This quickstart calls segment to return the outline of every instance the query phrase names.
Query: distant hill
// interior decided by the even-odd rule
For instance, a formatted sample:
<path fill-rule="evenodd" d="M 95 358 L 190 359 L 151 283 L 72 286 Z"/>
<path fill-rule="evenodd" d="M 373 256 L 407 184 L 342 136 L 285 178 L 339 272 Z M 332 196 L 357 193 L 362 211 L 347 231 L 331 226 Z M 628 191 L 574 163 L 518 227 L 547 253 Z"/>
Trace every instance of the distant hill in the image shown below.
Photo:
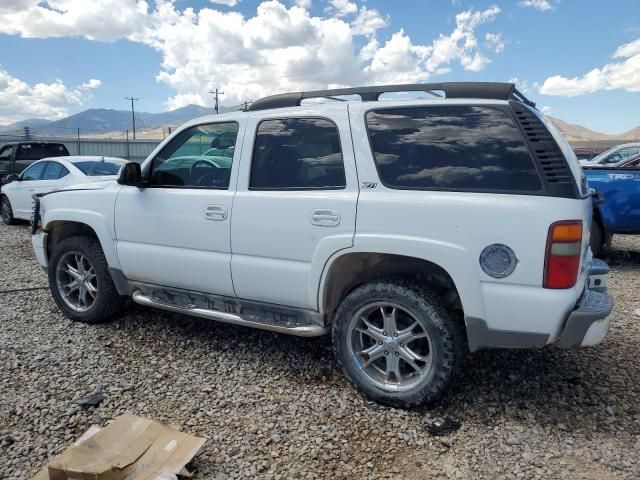
<path fill-rule="evenodd" d="M 619 137 L 624 140 L 636 140 L 640 139 L 640 126 L 626 132 Z"/>
<path fill-rule="evenodd" d="M 0 133 L 10 133 L 23 134 L 23 127 L 27 126 L 32 129 L 43 127 L 53 122 L 54 121 L 43 119 L 28 119 L 5 126 L 0 126 Z"/>
<path fill-rule="evenodd" d="M 553 122 L 562 132 L 570 142 L 591 141 L 613 141 L 636 140 L 640 139 L 640 127 L 637 127 L 622 134 L 618 135 L 611 135 L 591 130 L 583 126 L 577 124 L 573 124 L 553 117 L 549 117 Z"/>
<path fill-rule="evenodd" d="M 78 127 L 83 136 L 94 134 L 103 134 L 109 132 L 124 132 L 132 129 L 131 118 L 131 112 L 127 110 L 101 109 L 89 109 L 56 121 L 35 119 L 22 121 L 6 126 L 0 126 L 0 133 L 16 133 L 21 134 L 24 126 L 29 126 L 33 134 L 49 136 L 76 136 Z M 172 111 L 158 113 L 136 112 L 136 130 L 155 129 L 170 125 L 174 126 L 196 117 L 212 113 L 212 109 L 196 105 L 189 105 Z"/>

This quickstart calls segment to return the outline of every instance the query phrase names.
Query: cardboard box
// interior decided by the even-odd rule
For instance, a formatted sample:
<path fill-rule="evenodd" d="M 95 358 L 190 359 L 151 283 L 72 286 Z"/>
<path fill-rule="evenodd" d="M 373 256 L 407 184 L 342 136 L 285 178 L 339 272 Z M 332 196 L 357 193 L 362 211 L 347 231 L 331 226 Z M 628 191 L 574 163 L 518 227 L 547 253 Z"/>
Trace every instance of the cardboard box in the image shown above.
<path fill-rule="evenodd" d="M 126 414 L 118 417 L 104 428 L 91 427 L 80 439 L 60 455 L 55 458 L 42 470 L 37 474 L 34 480 L 139 480 L 167 480 L 174 479 L 176 475 L 189 475 L 184 466 L 195 456 L 206 440 L 186 434 L 176 429 L 145 418 Z"/>

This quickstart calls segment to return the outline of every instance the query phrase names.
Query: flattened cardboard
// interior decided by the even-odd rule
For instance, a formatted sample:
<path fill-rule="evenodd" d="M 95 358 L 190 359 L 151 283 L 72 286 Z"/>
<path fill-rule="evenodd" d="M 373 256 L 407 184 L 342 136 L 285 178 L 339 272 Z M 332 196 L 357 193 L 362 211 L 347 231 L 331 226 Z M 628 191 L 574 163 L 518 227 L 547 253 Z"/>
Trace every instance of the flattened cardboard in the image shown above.
<path fill-rule="evenodd" d="M 141 480 L 151 480 L 162 477 L 166 474 L 168 479 L 174 475 L 188 473 L 184 468 L 207 440 L 192 436 L 178 430 L 144 418 L 127 414 L 119 417 L 103 429 L 91 428 L 73 445 L 49 463 L 48 468 L 38 473 L 34 480 Z"/>

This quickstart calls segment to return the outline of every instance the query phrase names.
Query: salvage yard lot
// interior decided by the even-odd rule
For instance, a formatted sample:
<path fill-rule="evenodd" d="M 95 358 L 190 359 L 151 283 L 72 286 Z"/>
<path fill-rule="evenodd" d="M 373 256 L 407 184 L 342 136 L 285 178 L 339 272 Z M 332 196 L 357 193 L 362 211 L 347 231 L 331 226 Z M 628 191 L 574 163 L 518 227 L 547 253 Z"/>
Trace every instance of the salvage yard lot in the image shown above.
<path fill-rule="evenodd" d="M 224 478 L 465 478 L 480 477 L 523 478 L 638 478 L 640 474 L 640 318 L 633 314 L 640 306 L 640 237 L 616 237 L 609 260 L 612 266 L 608 287 L 616 303 L 608 338 L 598 347 L 568 351 L 549 348 L 539 351 L 484 351 L 467 357 L 462 374 L 447 395 L 434 407 L 408 411 L 369 407 L 348 384 L 334 362 L 329 338 L 303 339 L 135 307 L 125 316 L 105 325 L 91 326 L 74 323 L 61 315 L 46 289 L 20 290 L 47 286 L 46 275 L 36 264 L 31 248 L 28 226 L 0 227 L 0 295 L 0 478 L 29 478 L 54 455 L 62 451 L 91 425 L 103 425 L 116 416 L 126 412 L 181 426 L 185 431 L 209 439 L 193 464 L 197 479 Z M 427 428 L 443 417 L 461 422 L 458 430 L 443 436 L 433 436 Z M 100 389 L 106 398 L 98 407 L 83 409 L 76 401 Z"/>

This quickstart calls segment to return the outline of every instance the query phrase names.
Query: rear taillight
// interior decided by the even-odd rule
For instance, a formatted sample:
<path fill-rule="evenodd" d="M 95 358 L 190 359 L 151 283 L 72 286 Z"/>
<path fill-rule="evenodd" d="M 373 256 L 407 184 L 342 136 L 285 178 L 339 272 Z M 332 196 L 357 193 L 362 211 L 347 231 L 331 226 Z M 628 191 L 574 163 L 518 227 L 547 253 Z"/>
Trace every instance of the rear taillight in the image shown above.
<path fill-rule="evenodd" d="M 582 222 L 578 220 L 556 222 L 550 226 L 547 241 L 543 287 L 553 289 L 563 289 L 573 287 L 576 283 L 580 265 L 580 257 L 582 246 Z"/>

